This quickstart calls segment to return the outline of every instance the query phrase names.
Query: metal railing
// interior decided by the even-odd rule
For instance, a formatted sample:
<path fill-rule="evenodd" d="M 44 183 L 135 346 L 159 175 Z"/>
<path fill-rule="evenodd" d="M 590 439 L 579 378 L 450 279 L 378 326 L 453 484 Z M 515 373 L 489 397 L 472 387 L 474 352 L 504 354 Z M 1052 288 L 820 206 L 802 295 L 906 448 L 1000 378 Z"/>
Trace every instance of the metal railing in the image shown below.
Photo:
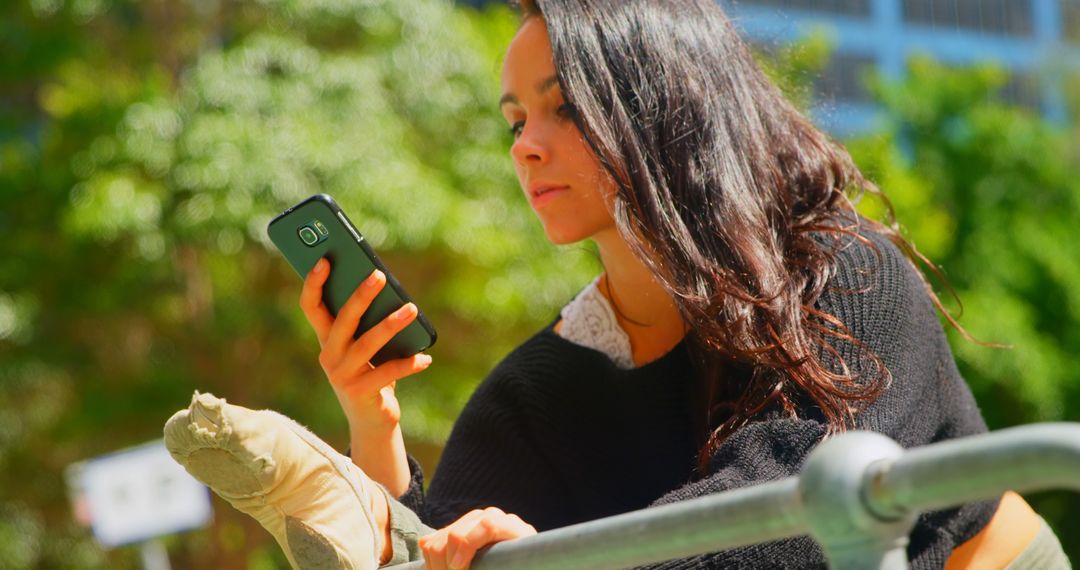
<path fill-rule="evenodd" d="M 476 556 L 472 569 L 617 569 L 664 561 L 807 534 L 820 544 L 832 569 L 908 569 L 905 546 L 918 513 L 996 497 L 1009 489 L 1020 492 L 1059 488 L 1080 490 L 1080 423 L 1045 423 L 1016 427 L 906 450 L 884 435 L 856 430 L 830 438 L 810 453 L 800 476 L 569 526 L 498 544 Z M 393 566 L 394 570 L 418 570 L 424 568 L 422 561 Z"/>

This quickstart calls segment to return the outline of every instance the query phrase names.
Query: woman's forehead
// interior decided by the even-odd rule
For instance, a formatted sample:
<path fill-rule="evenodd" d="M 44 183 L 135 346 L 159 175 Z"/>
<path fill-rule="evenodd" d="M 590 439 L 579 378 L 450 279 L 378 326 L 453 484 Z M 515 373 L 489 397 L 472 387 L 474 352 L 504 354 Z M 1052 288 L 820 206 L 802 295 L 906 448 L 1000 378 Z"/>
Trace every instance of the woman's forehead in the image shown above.
<path fill-rule="evenodd" d="M 524 22 L 508 46 L 502 69 L 501 81 L 504 93 L 513 92 L 518 95 L 524 95 L 519 90 L 532 89 L 536 83 L 556 74 L 546 27 L 542 18 L 529 16 Z"/>

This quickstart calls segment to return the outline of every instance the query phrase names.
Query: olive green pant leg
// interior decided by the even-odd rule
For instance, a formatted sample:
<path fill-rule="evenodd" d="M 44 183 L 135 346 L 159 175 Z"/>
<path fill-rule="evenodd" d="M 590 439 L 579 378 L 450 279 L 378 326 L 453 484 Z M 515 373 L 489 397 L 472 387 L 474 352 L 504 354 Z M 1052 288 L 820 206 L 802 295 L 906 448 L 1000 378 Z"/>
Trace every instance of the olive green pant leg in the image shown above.
<path fill-rule="evenodd" d="M 1071 565 L 1058 539 L 1045 520 L 1040 517 L 1041 527 L 1035 538 L 1029 544 L 1006 568 L 1006 570 L 1071 570 Z"/>
<path fill-rule="evenodd" d="M 436 530 L 424 524 L 414 512 L 391 496 L 382 485 L 377 485 L 388 501 L 390 516 L 390 525 L 391 545 L 393 553 L 389 562 L 382 567 L 390 566 L 423 559 L 418 543 L 419 538 Z"/>

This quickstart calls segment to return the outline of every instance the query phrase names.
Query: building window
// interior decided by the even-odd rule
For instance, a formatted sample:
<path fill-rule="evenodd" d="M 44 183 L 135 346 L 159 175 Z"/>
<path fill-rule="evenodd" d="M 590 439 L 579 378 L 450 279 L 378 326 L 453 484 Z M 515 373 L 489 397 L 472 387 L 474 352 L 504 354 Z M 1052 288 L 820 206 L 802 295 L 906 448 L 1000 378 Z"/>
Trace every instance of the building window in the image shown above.
<path fill-rule="evenodd" d="M 785 9 L 793 9 L 856 17 L 870 17 L 870 0 L 733 0 L 728 0 L 724 4 L 740 6 L 764 6 Z"/>
<path fill-rule="evenodd" d="M 1066 40 L 1072 43 L 1080 43 L 1080 0 L 1062 0 L 1060 5 L 1063 23 L 1063 34 Z"/>
<path fill-rule="evenodd" d="M 1021 36 L 1032 36 L 1034 31 L 1031 0 L 903 0 L 903 18 L 908 23 L 933 27 L 973 31 L 982 33 Z"/>
<path fill-rule="evenodd" d="M 1014 70 L 1009 73 L 1008 80 L 998 93 L 1001 99 L 1009 104 L 1016 105 L 1038 112 L 1041 107 L 1041 99 L 1039 91 L 1039 83 L 1037 78 L 1032 72 L 1023 70 Z"/>
<path fill-rule="evenodd" d="M 833 54 L 826 68 L 814 83 L 814 89 L 817 100 L 826 104 L 835 103 L 867 103 L 871 101 L 871 95 L 866 86 L 867 75 L 875 68 L 874 58 L 870 55 L 838 52 Z"/>

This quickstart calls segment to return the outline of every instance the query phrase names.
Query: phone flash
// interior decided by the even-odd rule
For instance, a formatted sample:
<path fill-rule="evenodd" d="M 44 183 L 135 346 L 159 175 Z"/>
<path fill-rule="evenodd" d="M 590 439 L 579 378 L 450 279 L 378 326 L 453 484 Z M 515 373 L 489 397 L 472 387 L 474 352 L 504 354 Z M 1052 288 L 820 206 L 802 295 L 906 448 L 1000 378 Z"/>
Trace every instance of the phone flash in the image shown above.
<path fill-rule="evenodd" d="M 319 233 L 323 236 L 328 235 L 328 230 L 321 221 L 315 220 L 313 225 Z"/>

